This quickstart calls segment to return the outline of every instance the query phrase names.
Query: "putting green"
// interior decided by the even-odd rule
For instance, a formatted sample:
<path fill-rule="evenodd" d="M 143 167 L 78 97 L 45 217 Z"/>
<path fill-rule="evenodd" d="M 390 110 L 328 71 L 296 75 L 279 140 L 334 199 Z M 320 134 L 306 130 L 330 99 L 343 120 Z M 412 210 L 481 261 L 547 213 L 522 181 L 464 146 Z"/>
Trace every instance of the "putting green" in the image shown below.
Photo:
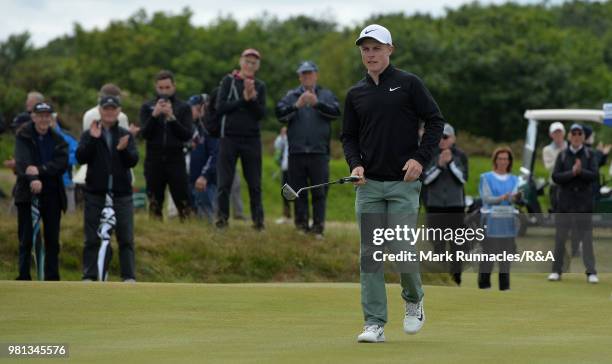
<path fill-rule="evenodd" d="M 511 292 L 475 289 L 475 274 L 466 274 L 463 288 L 427 286 L 425 303 L 427 322 L 419 335 L 407 336 L 401 330 L 403 311 L 398 285 L 389 285 L 389 322 L 386 327 L 387 342 L 383 344 L 357 344 L 355 339 L 362 326 L 358 284 L 344 283 L 233 284 L 229 285 L 211 284 L 108 283 L 104 284 L 76 282 L 22 282 L 0 281 L 0 343 L 69 343 L 71 361 L 80 363 L 195 362 L 381 362 L 477 363 L 481 362 L 598 363 L 612 361 L 612 274 L 601 275 L 599 285 L 587 285 L 583 275 L 565 275 L 562 282 L 548 283 L 544 274 L 513 274 Z"/>

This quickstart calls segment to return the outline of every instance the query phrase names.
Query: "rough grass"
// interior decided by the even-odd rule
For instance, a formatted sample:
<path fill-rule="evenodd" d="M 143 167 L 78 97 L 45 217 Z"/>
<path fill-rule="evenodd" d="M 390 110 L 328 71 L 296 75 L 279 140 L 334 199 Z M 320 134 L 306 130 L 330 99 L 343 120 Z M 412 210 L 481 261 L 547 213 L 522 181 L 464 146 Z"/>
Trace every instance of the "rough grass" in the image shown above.
<path fill-rule="evenodd" d="M 389 319 L 385 332 L 388 341 L 383 344 L 358 344 L 355 339 L 362 327 L 358 284 L 319 283 L 311 284 L 176 284 L 141 283 L 136 284 L 63 282 L 0 282 L 0 343 L 63 343 L 69 345 L 70 360 L 79 363 L 168 363 L 235 362 L 256 363 L 396 363 L 599 363 L 608 362 L 612 356 L 612 284 L 612 274 L 602 275 L 603 284 L 586 285 L 583 275 L 567 275 L 562 282 L 548 283 L 543 274 L 513 274 L 511 291 L 479 290 L 475 288 L 475 276 L 467 275 L 463 288 L 431 286 L 425 287 L 426 324 L 419 334 L 407 337 L 401 330 L 403 308 L 398 285 L 388 285 Z"/>

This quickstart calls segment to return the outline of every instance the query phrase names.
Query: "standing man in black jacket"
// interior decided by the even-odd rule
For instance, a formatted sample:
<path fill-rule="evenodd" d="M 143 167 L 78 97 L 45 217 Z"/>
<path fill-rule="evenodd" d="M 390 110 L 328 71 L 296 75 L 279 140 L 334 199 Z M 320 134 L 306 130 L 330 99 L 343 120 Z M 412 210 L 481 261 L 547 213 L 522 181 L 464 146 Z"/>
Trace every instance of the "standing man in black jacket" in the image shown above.
<path fill-rule="evenodd" d="M 224 228 L 228 226 L 229 210 L 229 196 L 234 177 L 237 158 L 241 159 L 243 174 L 248 185 L 253 226 L 256 230 L 264 230 L 264 215 L 261 192 L 262 162 L 262 148 L 260 136 L 260 121 L 265 116 L 266 92 L 265 84 L 254 77 L 260 66 L 261 55 L 257 50 L 250 48 L 243 51 L 240 58 L 240 70 L 226 76 L 222 79 L 216 101 L 216 111 L 221 122 L 219 150 L 217 164 L 218 186 L 218 202 L 219 206 L 217 228 Z"/>
<path fill-rule="evenodd" d="M 599 283 L 596 272 L 592 233 L 593 191 L 592 186 L 597 175 L 597 162 L 593 151 L 584 144 L 585 136 L 583 125 L 573 123 L 570 129 L 570 145 L 558 155 L 555 164 L 552 175 L 552 179 L 559 187 L 559 197 L 555 217 L 556 229 L 554 259 L 551 273 L 547 279 L 551 281 L 559 281 L 561 277 L 565 255 L 565 244 L 571 231 L 578 241 L 582 241 L 583 257 L 588 283 Z"/>
<path fill-rule="evenodd" d="M 455 130 L 448 122 L 444 127 L 442 137 L 431 161 L 424 171 L 424 183 L 423 199 L 427 212 L 427 225 L 431 228 L 448 228 L 457 229 L 463 227 L 465 203 L 464 186 L 468 178 L 468 159 L 464 152 L 455 146 Z M 456 284 L 461 285 L 462 262 L 454 259 L 449 262 L 450 272 Z M 434 235 L 433 245 L 435 254 L 441 254 L 447 251 L 445 242 L 440 235 L 440 240 Z M 456 252 L 460 250 L 465 251 L 468 247 L 451 240 L 449 244 L 452 257 L 456 256 Z"/>
<path fill-rule="evenodd" d="M 421 79 L 415 75 L 395 68 L 390 63 L 390 57 L 394 50 L 391 34 L 384 26 L 373 24 L 364 28 L 356 42 L 361 54 L 362 61 L 367 71 L 366 76 L 349 90 L 346 97 L 342 133 L 342 140 L 345 156 L 352 175 L 361 177 L 356 184 L 356 212 L 361 229 L 373 226 L 377 229 L 394 228 L 399 225 L 414 228 L 419 207 L 420 177 L 424 166 L 428 164 L 442 135 L 444 120 L 438 106 Z M 375 250 L 367 235 L 372 231 L 361 230 L 361 300 L 365 323 L 363 332 L 357 338 L 358 342 L 385 342 L 384 327 L 387 321 L 387 302 L 384 272 L 379 266 L 368 266 L 367 252 Z M 409 269 L 401 273 L 402 297 L 406 305 L 403 327 L 407 334 L 416 334 L 425 322 L 423 303 L 424 294 L 419 271 Z M 425 131 L 419 144 L 419 120 L 423 120 Z"/>
<path fill-rule="evenodd" d="M 33 106 L 31 114 L 32 121 L 24 123 L 17 129 L 14 154 L 15 158 L 17 179 L 14 191 L 15 203 L 18 210 L 19 260 L 19 273 L 18 280 L 31 280 L 30 268 L 33 237 L 32 212 L 31 208 L 33 199 L 38 199 L 38 205 L 44 228 L 43 237 L 45 253 L 44 262 L 44 280 L 59 280 L 59 240 L 61 212 L 66 210 L 67 201 L 63 184 L 63 175 L 68 165 L 68 145 L 60 135 L 50 127 L 52 120 L 53 107 L 49 104 L 42 102 Z"/>
<path fill-rule="evenodd" d="M 100 254 L 108 254 L 100 251 L 101 241 L 97 233 L 100 223 L 101 213 L 105 205 L 106 194 L 110 193 L 116 218 L 116 225 L 115 229 L 119 248 L 119 258 L 122 280 L 130 282 L 135 280 L 134 257 L 133 222 L 132 177 L 130 169 L 136 165 L 139 157 L 132 135 L 125 129 L 118 125 L 118 119 L 121 111 L 119 98 L 113 96 L 106 96 L 101 98 L 99 107 L 101 120 L 92 122 L 89 130 L 84 131 L 75 155 L 79 163 L 88 165 L 85 188 L 84 229 L 85 233 L 85 243 L 83 253 L 83 280 L 97 280 L 99 276 L 98 261 Z M 110 247 L 107 260 L 110 260 Z"/>
<path fill-rule="evenodd" d="M 303 187 L 327 182 L 329 178 L 329 165 L 331 126 L 330 122 L 340 116 L 340 110 L 337 98 L 331 91 L 323 88 L 317 84 L 318 76 L 318 68 L 314 62 L 304 61 L 299 66 L 297 70 L 300 86 L 289 91 L 284 98 L 279 101 L 276 108 L 276 115 L 281 122 L 288 123 L 289 162 L 289 183 L 296 190 Z M 309 228 L 309 218 L 308 193 L 304 193 L 295 202 L 295 223 L 297 228 L 305 232 L 311 231 L 321 238 L 324 230 L 327 189 L 311 189 L 313 216 L 313 226 Z"/>
<path fill-rule="evenodd" d="M 140 111 L 140 118 L 142 126 L 141 133 L 146 141 L 146 154 L 144 172 L 147 185 L 147 193 L 149 201 L 149 209 L 151 216 L 162 218 L 165 188 L 169 186 L 171 195 L 176 205 L 181 221 L 190 215 L 190 199 L 189 182 L 183 149 L 184 143 L 190 141 L 193 131 L 193 124 L 190 106 L 176 97 L 176 87 L 174 77 L 171 71 L 163 70 L 157 74 L 155 81 L 157 98 L 143 104 Z"/>

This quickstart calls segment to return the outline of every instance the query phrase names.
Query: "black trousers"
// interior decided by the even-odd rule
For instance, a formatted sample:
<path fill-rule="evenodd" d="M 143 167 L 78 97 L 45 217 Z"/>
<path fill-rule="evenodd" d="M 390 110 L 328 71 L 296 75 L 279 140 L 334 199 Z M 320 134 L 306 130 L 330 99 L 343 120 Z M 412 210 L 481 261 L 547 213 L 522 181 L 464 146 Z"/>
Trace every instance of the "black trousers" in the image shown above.
<path fill-rule="evenodd" d="M 565 255 L 565 244 L 570 234 L 575 241 L 582 242 L 582 256 L 584 265 L 586 270 L 586 274 L 596 274 L 594 253 L 593 249 L 592 226 L 592 220 L 591 213 L 557 213 L 555 216 L 556 230 L 554 256 L 555 260 L 553 263 L 552 271 L 561 274 L 563 270 Z"/>
<path fill-rule="evenodd" d="M 61 215 L 61 198 L 59 193 L 47 193 L 39 195 L 39 209 L 42 223 L 41 232 L 43 239 L 45 249 L 44 270 L 44 279 L 48 281 L 56 281 L 60 280 L 59 269 L 59 256 L 60 248 L 59 239 Z M 33 232 L 31 212 L 31 203 L 17 203 L 18 217 L 19 253 L 19 271 L 18 280 L 31 280 L 31 272 L 30 274 L 32 251 L 32 236 Z"/>
<path fill-rule="evenodd" d="M 290 184 L 295 191 L 307 186 L 328 182 L 329 178 L 329 156 L 325 154 L 289 154 L 289 178 Z M 316 233 L 324 232 L 326 205 L 327 187 L 309 190 L 312 201 L 312 210 L 313 220 L 312 231 Z M 303 191 L 299 198 L 295 200 L 295 215 L 294 219 L 296 227 L 306 230 L 308 229 L 309 218 L 308 191 Z"/>
<path fill-rule="evenodd" d="M 117 222 L 112 234 L 116 237 L 119 248 L 119 257 L 121 276 L 122 279 L 135 279 L 135 262 L 133 228 L 133 205 L 132 196 L 116 197 L 113 200 L 113 206 Z M 84 224 L 85 240 L 83 254 L 83 279 L 98 280 L 98 260 L 101 243 L 100 239 L 97 234 L 97 230 L 100 224 L 101 212 L 105 204 L 105 196 L 101 196 L 85 193 Z M 108 255 L 107 261 L 111 261 L 112 251 L 109 244 L 109 249 L 104 253 Z"/>
<path fill-rule="evenodd" d="M 229 218 L 230 206 L 230 194 L 232 185 L 234 178 L 237 160 L 240 158 L 244 177 L 247 183 L 250 201 L 251 217 L 255 225 L 263 225 L 264 221 L 264 213 L 262 201 L 261 183 L 262 177 L 262 147 L 260 137 L 225 137 L 220 139 L 217 165 L 218 187 L 217 193 L 218 201 L 218 218 L 226 223 Z"/>
<path fill-rule="evenodd" d="M 189 181 L 184 157 L 182 155 L 166 159 L 158 158 L 148 158 L 145 162 L 145 177 L 147 185 L 147 195 L 149 203 L 149 211 L 151 216 L 162 219 L 163 215 L 162 211 L 164 202 L 166 185 L 168 186 L 173 200 L 176 206 L 181 220 L 189 217 L 191 208 L 191 193 L 189 187 Z"/>
<path fill-rule="evenodd" d="M 508 254 L 514 254 L 516 251 L 516 245 L 515 238 L 492 238 L 492 237 L 482 241 L 484 254 L 500 254 L 505 251 Z M 478 283 L 480 289 L 491 288 L 491 281 L 490 279 L 494 264 L 494 262 L 488 261 L 481 261 L 479 267 L 479 272 Z M 504 261 L 502 262 L 498 262 L 499 272 L 499 290 L 506 290 L 510 288 L 510 261 Z"/>
<path fill-rule="evenodd" d="M 464 207 L 427 207 L 427 226 L 433 228 L 439 228 L 444 230 L 445 228 L 458 229 L 464 227 Z M 444 253 L 448 250 L 456 258 L 456 251 L 469 251 L 470 247 L 468 243 L 458 244 L 454 241 L 448 241 L 449 246 L 447 249 L 447 242 L 443 240 L 432 240 L 434 254 L 440 254 Z M 453 279 L 457 284 L 461 284 L 461 274 L 463 269 L 462 262 L 453 258 L 448 267 L 440 267 L 438 272 L 448 271 L 453 275 Z"/>

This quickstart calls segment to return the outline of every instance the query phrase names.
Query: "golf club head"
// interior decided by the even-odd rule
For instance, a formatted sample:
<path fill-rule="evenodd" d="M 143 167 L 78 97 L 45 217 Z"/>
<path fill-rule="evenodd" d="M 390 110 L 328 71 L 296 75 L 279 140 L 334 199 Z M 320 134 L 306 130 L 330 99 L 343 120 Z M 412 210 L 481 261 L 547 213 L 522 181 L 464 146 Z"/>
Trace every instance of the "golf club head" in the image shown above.
<path fill-rule="evenodd" d="M 293 190 L 291 186 L 287 184 L 284 184 L 281 190 L 282 197 L 289 201 L 292 201 L 298 198 L 299 197 L 297 193 Z"/>

